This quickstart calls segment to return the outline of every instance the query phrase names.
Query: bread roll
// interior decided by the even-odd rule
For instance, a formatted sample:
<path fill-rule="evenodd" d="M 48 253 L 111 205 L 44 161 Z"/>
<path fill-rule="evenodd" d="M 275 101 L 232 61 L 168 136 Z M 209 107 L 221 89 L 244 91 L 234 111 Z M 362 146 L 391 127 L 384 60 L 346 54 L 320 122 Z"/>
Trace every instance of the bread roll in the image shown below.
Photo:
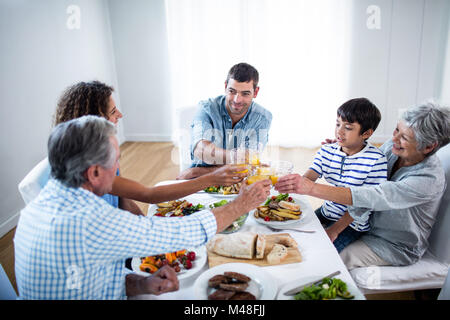
<path fill-rule="evenodd" d="M 207 249 L 219 255 L 235 258 L 252 259 L 255 251 L 255 249 L 257 234 L 250 232 L 237 232 L 239 233 L 227 234 L 219 234 L 215 235 L 207 245 Z"/>
<path fill-rule="evenodd" d="M 286 209 L 294 211 L 298 211 L 300 210 L 300 206 L 297 204 L 290 202 L 284 201 L 280 201 L 278 204 L 280 207 Z"/>
<path fill-rule="evenodd" d="M 296 248 L 298 247 L 297 243 L 292 237 L 285 235 L 279 235 L 274 239 L 274 243 L 284 245 L 285 247 L 292 248 Z"/>
<path fill-rule="evenodd" d="M 275 244 L 272 249 L 270 253 L 267 256 L 267 260 L 269 264 L 278 264 L 283 260 L 285 259 L 288 253 L 287 248 L 283 245 L 279 244 Z"/>

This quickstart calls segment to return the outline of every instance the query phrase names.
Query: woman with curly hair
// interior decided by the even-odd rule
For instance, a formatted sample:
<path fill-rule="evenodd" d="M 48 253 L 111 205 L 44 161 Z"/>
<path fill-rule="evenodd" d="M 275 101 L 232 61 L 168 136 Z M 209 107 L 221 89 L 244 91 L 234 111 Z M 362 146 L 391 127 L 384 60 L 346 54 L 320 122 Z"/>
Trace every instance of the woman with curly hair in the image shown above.
<path fill-rule="evenodd" d="M 247 175 L 244 173 L 238 173 L 242 168 L 230 166 L 224 166 L 208 174 L 195 179 L 171 185 L 152 187 L 149 188 L 135 181 L 121 177 L 118 170 L 113 185 L 113 189 L 110 194 L 105 195 L 102 197 L 112 205 L 136 214 L 142 214 L 141 210 L 131 199 L 148 203 L 157 203 L 165 201 L 174 200 L 196 192 L 212 185 L 230 185 L 241 181 Z M 119 120 L 123 116 L 117 107 L 112 96 L 114 88 L 98 81 L 80 82 L 67 88 L 63 93 L 58 102 L 56 112 L 54 116 L 54 125 L 80 117 L 87 115 L 95 115 L 103 117 L 115 124 L 117 124 Z"/>
<path fill-rule="evenodd" d="M 67 88 L 59 100 L 54 118 L 54 125 L 86 115 L 94 115 L 101 116 L 117 125 L 119 119 L 123 117 L 122 113 L 118 109 L 115 104 L 112 94 L 114 90 L 112 87 L 98 81 L 94 81 L 90 82 L 81 82 Z"/>

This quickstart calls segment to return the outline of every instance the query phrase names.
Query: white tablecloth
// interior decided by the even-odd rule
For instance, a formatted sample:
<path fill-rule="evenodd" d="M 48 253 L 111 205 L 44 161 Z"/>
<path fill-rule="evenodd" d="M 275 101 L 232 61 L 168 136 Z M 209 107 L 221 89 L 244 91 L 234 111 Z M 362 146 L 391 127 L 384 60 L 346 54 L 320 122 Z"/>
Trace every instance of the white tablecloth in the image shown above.
<path fill-rule="evenodd" d="M 357 286 L 342 261 L 338 253 L 320 223 L 309 203 L 306 197 L 299 195 L 290 195 L 295 199 L 301 201 L 303 216 L 301 220 L 293 225 L 299 229 L 317 231 L 314 233 L 302 233 L 285 230 L 279 232 L 288 233 L 297 241 L 299 250 L 302 256 L 302 262 L 298 263 L 280 265 L 263 267 L 265 271 L 275 278 L 277 284 L 279 289 L 294 279 L 324 276 L 338 270 L 342 273 L 338 277 L 344 281 L 350 286 Z M 190 278 L 180 280 L 180 289 L 175 292 L 166 293 L 158 296 L 150 295 L 143 295 L 133 298 L 137 299 L 189 300 L 195 299 L 193 287 L 196 279 L 201 273 L 208 269 L 208 262 L 201 270 Z M 245 224 L 238 232 L 243 231 L 249 231 L 266 234 L 275 233 L 255 220 L 252 214 L 250 214 Z M 220 198 L 201 192 L 183 198 L 194 204 L 200 203 L 204 204 L 208 204 L 219 201 L 224 198 Z M 354 298 L 361 299 L 365 299 L 364 295 L 358 290 Z M 157 185 L 177 183 L 181 181 L 164 181 Z M 273 196 L 279 194 L 272 189 Z M 152 204 L 149 208 L 149 212 L 152 211 Z M 228 197 L 227 200 L 233 200 Z"/>

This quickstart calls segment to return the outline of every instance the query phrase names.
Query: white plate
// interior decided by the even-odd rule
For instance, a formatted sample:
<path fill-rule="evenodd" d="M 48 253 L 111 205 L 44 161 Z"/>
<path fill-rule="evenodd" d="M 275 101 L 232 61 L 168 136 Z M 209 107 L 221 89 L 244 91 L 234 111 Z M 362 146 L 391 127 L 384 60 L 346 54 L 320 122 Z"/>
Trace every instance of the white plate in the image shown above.
<path fill-rule="evenodd" d="M 216 275 L 221 274 L 228 271 L 241 273 L 251 278 L 249 286 L 246 291 L 251 293 L 255 296 L 257 300 L 274 300 L 276 295 L 278 286 L 274 278 L 269 275 L 263 268 L 255 265 L 243 263 L 227 263 L 209 269 L 201 274 L 196 280 L 194 284 L 194 294 L 196 299 L 207 300 L 209 295 L 217 289 L 215 289 L 208 286 L 209 279 Z"/>
<path fill-rule="evenodd" d="M 239 194 L 228 194 L 226 195 L 218 193 L 211 193 L 205 192 L 205 194 L 207 194 L 213 197 L 217 198 L 228 199 L 232 199 L 236 198 Z"/>
<path fill-rule="evenodd" d="M 196 257 L 192 264 L 192 268 L 188 270 L 183 267 L 181 263 L 180 264 L 181 269 L 179 273 L 177 273 L 179 281 L 180 280 L 190 277 L 195 274 L 202 269 L 205 264 L 207 260 L 207 253 L 205 245 L 200 247 L 192 248 L 188 248 L 187 251 L 193 251 L 196 253 Z M 131 266 L 132 270 L 138 274 L 145 276 L 150 276 L 151 274 L 140 270 L 141 261 L 141 257 L 133 257 L 131 262 Z"/>
<path fill-rule="evenodd" d="M 250 212 L 251 215 L 255 221 L 261 224 L 271 226 L 275 228 L 281 228 L 290 225 L 295 224 L 303 220 L 307 210 L 301 209 L 303 208 L 307 209 L 307 205 L 303 200 L 293 197 L 292 197 L 295 203 L 300 205 L 300 209 L 302 212 L 299 218 L 300 219 L 294 220 L 294 219 L 283 221 L 265 221 L 261 218 L 257 218 L 254 216 L 254 212 L 256 209 Z"/>
<path fill-rule="evenodd" d="M 296 279 L 286 284 L 280 288 L 277 298 L 277 300 L 295 300 L 294 295 L 289 295 L 291 296 L 284 295 L 284 291 L 285 292 L 294 288 L 315 280 L 323 276 L 324 275 L 318 275 L 314 276 L 310 276 Z M 347 283 L 347 288 L 350 293 L 354 295 L 354 299 L 350 300 L 365 300 L 365 298 L 356 287 L 350 284 L 338 276 L 334 278 L 340 279 Z M 339 297 L 334 300 L 346 300 Z"/>

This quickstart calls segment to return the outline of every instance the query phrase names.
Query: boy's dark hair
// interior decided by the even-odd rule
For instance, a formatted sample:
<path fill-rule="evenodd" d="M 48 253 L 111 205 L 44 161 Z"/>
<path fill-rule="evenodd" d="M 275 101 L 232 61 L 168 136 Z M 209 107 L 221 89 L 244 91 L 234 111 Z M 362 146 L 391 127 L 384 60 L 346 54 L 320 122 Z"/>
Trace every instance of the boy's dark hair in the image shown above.
<path fill-rule="evenodd" d="M 256 89 L 259 79 L 259 74 L 257 70 L 252 66 L 246 63 L 238 63 L 232 67 L 228 73 L 226 81 L 227 85 L 229 80 L 229 79 L 233 79 L 239 82 L 249 82 L 253 79 L 253 85 L 254 89 Z"/>
<path fill-rule="evenodd" d="M 379 110 L 371 101 L 366 98 L 355 98 L 346 102 L 339 107 L 337 111 L 337 116 L 342 118 L 342 120 L 351 123 L 358 122 L 361 126 L 360 134 L 362 134 L 369 129 L 373 129 L 375 131 L 381 119 L 381 114 Z"/>

